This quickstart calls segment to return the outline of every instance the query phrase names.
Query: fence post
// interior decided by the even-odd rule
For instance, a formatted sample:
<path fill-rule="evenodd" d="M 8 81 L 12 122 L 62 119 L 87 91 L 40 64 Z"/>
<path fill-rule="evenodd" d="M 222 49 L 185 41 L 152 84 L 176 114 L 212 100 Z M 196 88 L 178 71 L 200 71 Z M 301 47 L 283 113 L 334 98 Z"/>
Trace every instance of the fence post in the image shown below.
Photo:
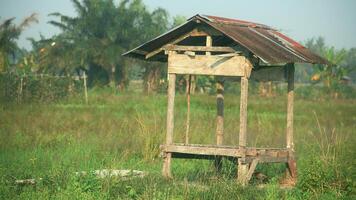
<path fill-rule="evenodd" d="M 22 77 L 21 75 L 20 82 L 20 86 L 18 94 L 18 103 L 21 103 L 22 99 L 23 84 L 23 80 L 24 74 Z"/>
<path fill-rule="evenodd" d="M 83 80 L 84 86 L 85 100 L 86 104 L 88 104 L 88 100 L 87 85 L 87 81 L 86 80 L 87 78 L 85 70 L 83 73 L 83 78 L 84 82 Z"/>

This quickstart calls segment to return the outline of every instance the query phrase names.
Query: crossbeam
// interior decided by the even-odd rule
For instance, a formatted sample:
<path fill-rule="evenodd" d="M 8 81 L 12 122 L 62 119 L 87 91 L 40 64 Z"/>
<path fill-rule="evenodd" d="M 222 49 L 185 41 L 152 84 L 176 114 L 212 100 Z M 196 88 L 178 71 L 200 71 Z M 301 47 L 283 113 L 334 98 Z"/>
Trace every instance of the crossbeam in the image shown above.
<path fill-rule="evenodd" d="M 185 157 L 180 154 L 186 154 L 187 158 L 191 157 L 191 158 L 204 156 L 208 158 L 212 156 L 217 156 L 230 157 L 241 158 L 242 156 L 246 156 L 246 163 L 252 162 L 254 158 L 259 158 L 259 163 L 270 162 L 287 162 L 289 154 L 287 148 L 258 148 L 248 147 L 244 150 L 242 150 L 237 147 L 233 146 L 202 145 L 188 144 L 190 145 L 182 144 L 178 144 L 174 144 L 166 145 L 160 145 L 162 152 L 167 153 L 172 153 L 174 158 L 174 154 L 179 155 L 176 157 Z"/>
<path fill-rule="evenodd" d="M 189 51 L 206 52 L 219 52 L 232 53 L 237 52 L 236 50 L 230 47 L 216 46 L 193 46 L 175 45 L 166 45 L 164 48 L 164 50 L 169 51 Z"/>

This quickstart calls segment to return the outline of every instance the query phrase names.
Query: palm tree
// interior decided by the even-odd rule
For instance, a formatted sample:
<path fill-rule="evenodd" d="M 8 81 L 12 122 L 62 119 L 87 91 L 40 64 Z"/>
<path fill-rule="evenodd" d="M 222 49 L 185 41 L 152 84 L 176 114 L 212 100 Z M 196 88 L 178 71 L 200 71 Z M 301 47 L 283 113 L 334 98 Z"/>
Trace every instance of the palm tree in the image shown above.
<path fill-rule="evenodd" d="M 15 58 L 15 55 L 19 48 L 16 42 L 23 30 L 28 27 L 31 23 L 35 22 L 37 23 L 38 22 L 36 12 L 23 20 L 19 25 L 15 25 L 13 22 L 15 18 L 13 18 L 7 19 L 0 24 L 0 71 L 6 71 L 9 66 L 11 62 L 10 57 L 14 62 Z"/>

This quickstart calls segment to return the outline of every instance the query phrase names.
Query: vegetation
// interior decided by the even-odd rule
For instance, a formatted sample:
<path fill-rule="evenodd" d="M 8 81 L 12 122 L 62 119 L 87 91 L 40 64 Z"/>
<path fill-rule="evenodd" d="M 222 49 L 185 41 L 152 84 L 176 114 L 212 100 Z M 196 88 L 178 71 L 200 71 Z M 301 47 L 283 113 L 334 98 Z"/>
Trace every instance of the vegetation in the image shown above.
<path fill-rule="evenodd" d="M 161 175 L 161 162 L 159 145 L 164 143 L 166 111 L 166 68 L 159 63 L 148 63 L 122 58 L 122 53 L 184 22 L 186 17 L 180 16 L 170 17 L 168 12 L 160 7 L 151 11 L 139 0 L 123 0 L 116 3 L 112 0 L 71 0 L 78 16 L 71 17 L 58 13 L 51 13 L 53 19 L 49 23 L 61 29 L 61 33 L 50 38 L 31 39 L 33 49 L 29 51 L 19 49 L 16 40 L 24 29 L 37 20 L 35 13 L 18 25 L 13 23 L 13 18 L 0 22 L 0 199 L 356 199 L 355 154 L 356 90 L 352 82 L 356 77 L 356 48 L 339 49 L 326 45 L 322 38 L 311 39 L 305 42 L 306 47 L 331 61 L 330 66 L 318 65 L 301 65 L 296 67 L 295 135 L 298 169 L 298 182 L 295 188 L 283 189 L 278 185 L 286 169 L 285 164 L 259 164 L 256 169 L 269 178 L 261 180 L 254 176 L 249 187 L 242 187 L 236 183 L 236 163 L 224 159 L 222 173 L 216 174 L 212 161 L 196 160 L 173 160 L 173 180 L 164 180 Z M 261 95 L 259 88 L 265 89 L 265 85 L 251 81 L 249 88 L 248 125 L 248 145 L 262 147 L 283 147 L 285 143 L 286 93 L 286 83 L 268 83 L 270 95 Z M 207 76 L 196 76 L 192 82 L 197 91 L 192 97 L 190 130 L 192 143 L 215 144 L 215 94 L 215 79 Z M 225 81 L 225 145 L 238 145 L 237 128 L 239 124 L 239 97 L 240 83 Z M 185 130 L 186 104 L 185 100 L 186 76 L 178 76 L 177 83 L 175 142 L 183 142 Z M 91 172 L 102 169 L 130 169 L 143 170 L 149 174 L 143 178 L 125 179 L 118 177 L 100 179 Z M 85 73 L 89 75 L 89 103 L 84 105 L 82 80 L 73 80 L 71 76 L 81 76 Z M 36 179 L 36 184 L 17 184 L 16 179 Z M 80 176 L 75 172 L 88 171 L 86 176 Z"/>
<path fill-rule="evenodd" d="M 355 199 L 355 160 L 351 158 L 356 154 L 354 146 L 355 140 L 355 100 L 306 100 L 297 98 L 295 110 L 295 142 L 297 151 L 299 182 L 294 189 L 280 189 L 277 184 L 285 169 L 284 164 L 272 164 L 258 165 L 257 170 L 268 176 L 266 187 L 260 188 L 260 180 L 254 179 L 251 186 L 243 188 L 236 184 L 236 164 L 225 160 L 222 174 L 216 175 L 211 161 L 174 160 L 173 165 L 174 180 L 164 180 L 161 176 L 161 159 L 159 155 L 159 145 L 164 142 L 166 109 L 166 99 L 165 95 L 143 96 L 138 93 L 115 95 L 110 91 L 97 90 L 90 93 L 90 105 L 83 105 L 81 99 L 73 99 L 53 104 L 11 105 L 1 105 L 0 124 L 0 191 L 2 199 L 48 199 L 96 199 L 100 198 L 127 199 L 281 199 Z M 249 133 L 248 142 L 251 146 L 274 147 L 283 146 L 285 139 L 285 98 L 280 97 L 260 99 L 254 95 L 250 97 L 248 129 Z M 215 96 L 204 95 L 192 96 L 191 143 L 214 143 Z M 77 177 L 74 172 L 98 170 L 96 169 L 134 169 L 146 171 L 150 174 L 142 179 L 123 180 L 119 178 L 98 179 L 94 176 Z M 240 122 L 236 117 L 239 112 L 239 96 L 227 95 L 225 99 L 226 111 L 225 144 L 237 144 L 236 128 Z M 178 95 L 176 106 L 177 112 L 176 116 L 175 141 L 183 141 L 186 110 L 184 95 Z M 35 185 L 15 185 L 14 179 L 43 178 Z"/>

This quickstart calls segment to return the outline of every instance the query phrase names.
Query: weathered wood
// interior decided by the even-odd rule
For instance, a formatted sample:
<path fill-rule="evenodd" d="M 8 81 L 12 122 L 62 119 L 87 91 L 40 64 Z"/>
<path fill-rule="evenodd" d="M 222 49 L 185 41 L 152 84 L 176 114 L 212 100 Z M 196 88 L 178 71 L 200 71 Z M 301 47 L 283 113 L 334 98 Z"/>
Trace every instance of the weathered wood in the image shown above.
<path fill-rule="evenodd" d="M 209 35 L 207 35 L 206 38 L 206 47 L 212 47 L 212 37 Z M 209 56 L 211 55 L 211 52 L 206 52 L 206 55 Z"/>
<path fill-rule="evenodd" d="M 191 37 L 198 36 L 205 36 L 210 35 L 204 31 L 200 30 L 197 28 L 196 28 L 191 31 L 185 34 L 184 34 L 177 38 L 171 41 L 168 45 L 175 44 L 176 44 L 182 41 L 187 38 L 193 36 Z M 146 59 L 148 59 L 156 55 L 162 51 L 164 50 L 167 45 L 164 46 L 159 48 L 158 48 L 152 51 L 147 53 L 145 56 Z M 213 31 L 212 34 L 214 33 Z"/>
<path fill-rule="evenodd" d="M 259 162 L 287 162 L 288 158 L 289 158 L 289 154 L 287 149 L 282 149 L 252 148 L 248 148 L 241 150 L 237 147 L 233 146 L 219 145 L 205 145 L 187 144 L 189 145 L 183 144 L 172 144 L 170 145 L 161 145 L 160 147 L 163 152 L 177 153 L 186 154 L 198 155 L 215 156 L 219 156 L 234 157 L 239 158 L 243 156 L 247 159 L 243 162 L 246 164 L 252 162 L 251 158 L 259 158 Z"/>
<path fill-rule="evenodd" d="M 175 39 L 168 44 L 174 44 L 178 43 L 183 40 L 189 37 L 194 32 L 196 32 L 196 29 L 192 30 L 191 32 L 184 34 L 181 36 Z M 161 48 L 158 48 L 150 52 L 145 55 L 145 58 L 148 59 L 154 56 L 164 50 L 164 47 L 159 47 Z"/>
<path fill-rule="evenodd" d="M 241 87 L 240 106 L 240 122 L 239 141 L 239 148 L 243 149 L 246 147 L 247 139 L 247 116 L 247 109 L 248 91 L 248 81 L 247 77 L 241 77 Z"/>
<path fill-rule="evenodd" d="M 184 74 L 205 75 L 230 76 L 243 76 L 250 73 L 252 67 L 250 62 L 246 58 L 242 56 L 222 57 L 215 55 L 207 56 L 203 55 L 199 55 L 191 56 L 180 54 L 171 54 L 169 55 L 171 62 L 168 68 L 168 73 Z"/>
<path fill-rule="evenodd" d="M 190 100 L 191 84 L 191 75 L 188 75 L 187 90 L 186 92 L 187 96 L 187 111 L 186 126 L 185 143 L 185 144 L 189 144 L 189 137 L 190 121 Z"/>
<path fill-rule="evenodd" d="M 284 66 L 268 66 L 264 67 L 260 67 L 259 69 L 255 70 L 252 71 L 250 79 L 252 79 L 258 81 L 285 81 L 286 79 L 286 67 Z"/>
<path fill-rule="evenodd" d="M 220 147 L 214 146 L 216 147 L 208 146 L 201 146 L 187 145 L 183 144 L 185 145 L 171 145 L 161 146 L 162 150 L 165 152 L 170 152 L 181 153 L 199 155 L 205 155 L 220 156 L 224 156 L 237 157 L 241 154 L 240 153 L 238 148 Z"/>
<path fill-rule="evenodd" d="M 208 52 L 218 52 L 233 53 L 237 51 L 230 47 L 214 46 L 193 46 L 175 45 L 166 45 L 164 48 L 164 50 L 169 51 L 183 51 Z"/>
<path fill-rule="evenodd" d="M 257 159 L 253 159 L 253 160 L 250 165 L 249 168 L 248 172 L 246 176 L 246 182 L 248 182 L 251 178 L 254 172 L 259 160 Z"/>
<path fill-rule="evenodd" d="M 216 85 L 217 89 L 217 93 L 216 102 L 217 110 L 216 125 L 217 123 L 216 132 L 216 144 L 218 145 L 222 145 L 223 143 L 224 125 L 224 82 L 222 81 L 217 81 Z"/>
<path fill-rule="evenodd" d="M 289 64 L 287 67 L 288 85 L 287 104 L 287 117 L 286 144 L 287 148 L 292 149 L 290 150 L 294 151 L 293 132 L 293 117 L 294 97 L 294 73 L 295 69 L 293 64 Z"/>
<path fill-rule="evenodd" d="M 217 108 L 216 127 L 216 142 L 217 146 L 221 145 L 223 144 L 224 128 L 224 83 L 222 80 L 218 80 L 216 84 L 217 91 L 216 104 Z M 221 157 L 216 157 L 215 161 L 214 162 L 215 168 L 217 172 L 220 172 L 222 167 L 222 161 Z"/>
<path fill-rule="evenodd" d="M 242 185 L 246 185 L 247 183 L 248 166 L 245 159 L 246 155 L 245 153 L 247 141 L 247 107 L 248 87 L 248 81 L 247 77 L 243 76 L 242 78 L 241 76 L 241 87 L 240 108 L 240 121 L 239 142 L 239 148 L 242 154 L 241 158 L 238 159 L 238 174 L 237 181 Z"/>
<path fill-rule="evenodd" d="M 175 91 L 175 87 L 176 75 L 174 74 L 169 74 L 168 77 L 168 94 L 167 96 L 168 100 L 167 109 L 167 127 L 166 140 L 166 144 L 168 145 L 173 143 L 173 139 L 174 121 L 174 107 Z M 171 172 L 171 153 L 167 152 L 164 158 L 163 171 L 163 176 L 168 178 L 172 177 Z"/>

